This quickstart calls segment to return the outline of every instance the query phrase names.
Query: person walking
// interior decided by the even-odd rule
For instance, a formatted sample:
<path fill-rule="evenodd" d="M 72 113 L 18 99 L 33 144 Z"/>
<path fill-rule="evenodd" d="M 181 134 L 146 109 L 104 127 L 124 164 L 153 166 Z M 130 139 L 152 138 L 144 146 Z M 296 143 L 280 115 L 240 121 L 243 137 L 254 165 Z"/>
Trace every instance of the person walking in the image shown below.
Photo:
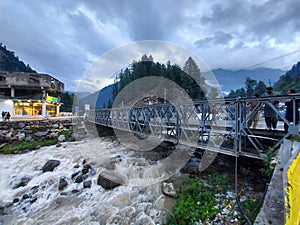
<path fill-rule="evenodd" d="M 6 112 L 2 111 L 2 120 L 4 123 L 5 119 L 5 113 Z"/>
<path fill-rule="evenodd" d="M 10 121 L 10 118 L 11 116 L 9 112 L 7 112 L 5 117 L 7 121 Z"/>
<path fill-rule="evenodd" d="M 256 106 L 260 104 L 258 101 L 253 101 L 250 103 L 249 112 L 250 113 L 254 112 L 253 113 L 252 115 L 249 119 L 248 124 L 249 129 L 253 124 L 253 127 L 255 130 L 258 124 L 259 118 L 259 107 Z M 256 93 L 254 94 L 254 98 L 256 98 L 260 97 L 260 94 Z M 255 110 L 255 112 L 252 111 Z"/>
<path fill-rule="evenodd" d="M 278 117 L 276 112 L 267 102 L 264 107 L 264 114 L 267 130 L 272 130 L 270 129 L 277 130 L 277 127 Z M 271 87 L 267 87 L 266 90 L 266 94 L 263 96 L 270 97 L 274 96 L 273 97 L 278 95 L 278 93 L 274 92 L 273 88 Z M 276 108 L 278 109 L 279 107 L 279 101 L 277 100 L 270 100 L 269 102 Z"/>
<path fill-rule="evenodd" d="M 292 121 L 296 126 L 299 122 L 299 111 L 298 109 L 300 101 L 299 99 L 295 100 L 294 99 L 295 103 L 289 99 L 285 102 L 286 110 L 285 118 L 291 123 Z M 296 91 L 293 89 L 289 89 L 287 92 L 288 95 L 291 95 L 296 94 Z M 284 126 L 284 130 L 287 131 L 288 131 L 289 126 L 285 122 Z M 295 122 L 294 119 L 294 113 L 295 115 Z"/>

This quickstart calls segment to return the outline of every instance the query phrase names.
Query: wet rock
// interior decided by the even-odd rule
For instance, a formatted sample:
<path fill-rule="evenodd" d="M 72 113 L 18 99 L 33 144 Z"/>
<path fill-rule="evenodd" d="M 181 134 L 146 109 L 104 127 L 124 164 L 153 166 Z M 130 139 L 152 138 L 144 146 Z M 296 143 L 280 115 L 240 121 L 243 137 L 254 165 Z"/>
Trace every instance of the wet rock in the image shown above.
<path fill-rule="evenodd" d="M 31 205 L 32 204 L 37 201 L 37 198 L 36 197 L 32 199 L 30 201 Z"/>
<path fill-rule="evenodd" d="M 30 195 L 26 194 L 25 193 L 22 197 L 23 200 L 30 198 Z"/>
<path fill-rule="evenodd" d="M 44 172 L 48 172 L 50 171 L 52 172 L 59 164 L 60 166 L 60 161 L 58 160 L 50 160 L 48 161 L 47 161 L 45 165 L 42 167 L 42 171 Z"/>
<path fill-rule="evenodd" d="M 89 171 L 89 169 L 85 168 L 83 168 L 81 172 L 83 173 L 81 174 L 87 174 Z"/>
<path fill-rule="evenodd" d="M 74 189 L 70 192 L 73 193 L 79 193 L 80 191 L 76 189 Z"/>
<path fill-rule="evenodd" d="M 78 171 L 74 173 L 71 175 L 72 180 L 73 179 L 79 175 L 80 173 L 80 171 Z"/>
<path fill-rule="evenodd" d="M 86 169 L 90 169 L 91 167 L 91 165 L 87 163 L 83 165 L 83 168 Z"/>
<path fill-rule="evenodd" d="M 12 187 L 13 189 L 17 189 L 17 188 L 26 186 L 30 181 L 32 178 L 27 176 L 23 176 L 25 177 L 21 177 L 21 178 L 14 181 L 13 183 L 13 187 Z"/>
<path fill-rule="evenodd" d="M 59 134 L 58 141 L 61 142 L 62 142 L 66 140 L 65 136 L 62 134 L 60 136 Z"/>
<path fill-rule="evenodd" d="M 57 143 L 56 146 L 57 147 L 61 147 L 63 145 L 61 143 Z"/>
<path fill-rule="evenodd" d="M 68 184 L 68 183 L 65 179 L 61 178 L 63 179 L 60 179 L 58 187 L 59 190 L 63 190 Z"/>
<path fill-rule="evenodd" d="M 174 185 L 172 182 L 163 182 L 162 185 L 162 190 L 165 195 L 173 197 L 177 197 L 177 193 Z"/>
<path fill-rule="evenodd" d="M 31 192 L 34 194 L 38 192 L 39 188 L 38 184 L 37 186 L 33 186 L 31 189 Z"/>
<path fill-rule="evenodd" d="M 77 176 L 74 181 L 77 183 L 80 183 L 84 181 L 84 180 L 89 176 L 85 174 L 81 174 Z"/>
<path fill-rule="evenodd" d="M 108 170 L 114 170 L 115 168 L 115 164 L 112 162 L 104 162 L 106 163 L 102 163 L 100 166 Z"/>
<path fill-rule="evenodd" d="M 92 181 L 90 180 L 86 181 L 83 182 L 83 187 L 86 188 L 90 188 L 92 184 Z"/>
<path fill-rule="evenodd" d="M 102 173 L 98 175 L 97 184 L 103 187 L 105 189 L 109 189 L 107 190 L 113 189 L 118 186 L 119 186 L 124 182 L 123 178 L 122 178 L 118 175 L 117 174 L 109 173 L 102 172 Z"/>

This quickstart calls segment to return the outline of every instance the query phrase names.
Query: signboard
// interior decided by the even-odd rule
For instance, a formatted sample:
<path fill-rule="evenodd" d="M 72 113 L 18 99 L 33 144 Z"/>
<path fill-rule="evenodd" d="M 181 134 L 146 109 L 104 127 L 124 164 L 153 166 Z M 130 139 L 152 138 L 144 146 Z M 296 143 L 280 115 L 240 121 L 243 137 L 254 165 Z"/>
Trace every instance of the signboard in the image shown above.
<path fill-rule="evenodd" d="M 91 110 L 90 109 L 90 104 L 85 104 L 85 111 Z"/>
<path fill-rule="evenodd" d="M 46 100 L 49 101 L 57 103 L 58 102 L 58 98 L 57 97 L 47 96 Z"/>

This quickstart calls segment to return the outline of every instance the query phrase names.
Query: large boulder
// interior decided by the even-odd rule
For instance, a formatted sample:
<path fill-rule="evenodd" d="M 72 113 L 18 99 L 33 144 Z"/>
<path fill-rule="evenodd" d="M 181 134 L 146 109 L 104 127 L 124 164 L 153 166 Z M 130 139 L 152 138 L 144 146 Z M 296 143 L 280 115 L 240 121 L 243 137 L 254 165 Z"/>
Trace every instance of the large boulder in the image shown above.
<path fill-rule="evenodd" d="M 60 166 L 60 161 L 58 160 L 50 160 L 46 162 L 42 168 L 43 173 L 44 172 L 48 172 L 50 171 L 52 172 L 59 164 Z"/>
<path fill-rule="evenodd" d="M 105 189 L 109 189 L 107 190 L 113 189 L 118 186 L 125 183 L 124 178 L 122 177 L 118 174 L 106 171 L 103 171 L 98 175 L 97 184 L 101 186 Z"/>

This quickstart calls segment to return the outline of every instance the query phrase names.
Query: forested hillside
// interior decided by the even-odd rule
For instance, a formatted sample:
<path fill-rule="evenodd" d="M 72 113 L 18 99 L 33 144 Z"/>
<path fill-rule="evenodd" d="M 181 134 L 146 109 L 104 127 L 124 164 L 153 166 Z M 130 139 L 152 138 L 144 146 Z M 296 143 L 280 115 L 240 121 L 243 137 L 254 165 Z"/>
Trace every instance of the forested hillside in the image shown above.
<path fill-rule="evenodd" d="M 205 78 L 201 74 L 199 68 L 193 59 L 189 57 L 182 70 L 179 65 L 172 65 L 168 61 L 166 65 L 158 62 L 154 62 L 152 56 L 143 55 L 141 61 L 137 62 L 133 62 L 130 66 L 120 72 L 118 77 L 119 85 L 116 83 L 112 94 L 114 99 L 119 92 L 126 86 L 130 83 L 136 80 L 144 77 L 155 76 L 162 77 L 174 82 L 186 91 L 189 96 L 193 99 L 204 99 L 207 93 Z M 219 93 L 214 93 L 217 95 Z"/>
<path fill-rule="evenodd" d="M 282 94 L 286 94 L 287 90 L 290 89 L 294 89 L 297 91 L 295 92 L 300 92 L 300 62 L 296 63 L 298 64 L 293 65 L 293 67 L 282 76 L 280 78 L 276 83 L 274 86 L 275 90 L 281 93 Z"/>
<path fill-rule="evenodd" d="M 27 72 L 36 73 L 36 71 L 30 68 L 31 67 L 27 64 L 26 66 L 24 62 L 19 60 L 18 56 L 15 56 L 14 52 L 11 51 L 6 48 L 6 46 L 3 46 L 1 42 L 0 45 L 0 71 L 19 72 Z"/>

